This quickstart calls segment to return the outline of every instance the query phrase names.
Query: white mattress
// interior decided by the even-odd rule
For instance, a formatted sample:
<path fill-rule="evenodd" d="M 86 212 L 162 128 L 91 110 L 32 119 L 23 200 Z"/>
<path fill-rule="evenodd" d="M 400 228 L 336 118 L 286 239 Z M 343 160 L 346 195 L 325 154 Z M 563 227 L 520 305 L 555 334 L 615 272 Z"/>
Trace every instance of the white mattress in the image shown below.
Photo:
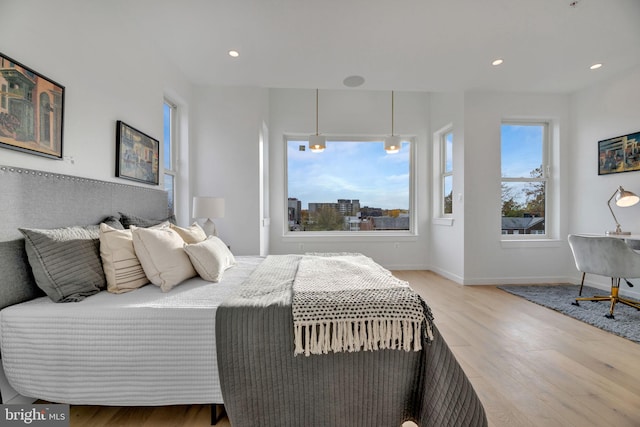
<path fill-rule="evenodd" d="M 0 310 L 0 348 L 4 370 L 10 385 L 22 395 L 60 403 L 129 406 L 213 403 L 223 403 L 217 367 L 215 339 L 215 313 L 218 306 L 250 273 L 264 259 L 259 257 L 236 257 L 238 265 L 226 271 L 221 283 L 207 282 L 197 277 L 186 281 L 166 294 L 152 284 L 126 294 L 99 293 L 78 303 L 55 303 L 45 296 Z"/>

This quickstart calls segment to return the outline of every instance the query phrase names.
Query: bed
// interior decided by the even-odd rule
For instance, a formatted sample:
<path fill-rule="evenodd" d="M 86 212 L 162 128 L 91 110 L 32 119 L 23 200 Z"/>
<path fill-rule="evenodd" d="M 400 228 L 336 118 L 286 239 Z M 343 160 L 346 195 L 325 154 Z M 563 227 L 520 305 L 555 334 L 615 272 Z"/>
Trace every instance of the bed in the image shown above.
<path fill-rule="evenodd" d="M 421 426 L 487 426 L 485 412 L 473 388 L 433 323 L 411 335 L 408 328 L 400 334 L 415 337 L 404 345 L 417 345 L 420 349 L 351 348 L 335 351 L 317 346 L 309 352 L 310 329 L 291 333 L 300 313 L 292 290 L 300 264 L 319 257 L 321 263 L 332 257 L 354 257 L 358 254 L 320 254 L 259 257 L 236 257 L 236 266 L 227 270 L 217 284 L 194 276 L 166 293 L 151 284 L 121 295 L 102 291 L 75 303 L 55 303 L 34 284 L 19 227 L 51 228 L 102 222 L 109 213 L 124 211 L 151 219 L 168 215 L 166 194 L 159 190 L 0 165 L 0 184 L 4 190 L 0 198 L 0 309 L 0 355 L 8 384 L 2 388 L 2 402 L 11 401 L 15 394 L 61 403 L 130 406 L 188 404 L 224 404 L 234 427 L 262 425 L 295 426 L 303 425 L 390 426 L 412 419 Z M 266 266 L 277 261 L 296 266 L 284 276 Z"/>

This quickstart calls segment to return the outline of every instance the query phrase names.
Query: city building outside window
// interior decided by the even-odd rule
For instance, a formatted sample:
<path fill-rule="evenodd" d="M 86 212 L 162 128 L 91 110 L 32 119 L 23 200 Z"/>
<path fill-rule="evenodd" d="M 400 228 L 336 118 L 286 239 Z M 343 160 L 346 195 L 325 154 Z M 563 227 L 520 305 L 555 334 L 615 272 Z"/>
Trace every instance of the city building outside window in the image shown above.
<path fill-rule="evenodd" d="M 313 152 L 309 149 L 307 140 L 299 137 L 286 137 L 287 155 L 287 231 L 294 233 L 314 232 L 355 233 L 411 232 L 413 228 L 412 166 L 413 158 L 412 140 L 403 141 L 400 153 L 388 154 L 384 149 L 384 143 L 381 139 L 361 138 L 327 139 L 325 151 Z"/>

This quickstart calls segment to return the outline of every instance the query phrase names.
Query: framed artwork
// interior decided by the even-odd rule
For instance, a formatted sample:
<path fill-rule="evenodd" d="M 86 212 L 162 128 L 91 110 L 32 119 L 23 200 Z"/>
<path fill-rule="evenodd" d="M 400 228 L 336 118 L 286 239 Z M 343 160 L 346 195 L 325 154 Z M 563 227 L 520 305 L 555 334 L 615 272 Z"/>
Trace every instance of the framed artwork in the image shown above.
<path fill-rule="evenodd" d="M 124 178 L 149 184 L 158 185 L 159 181 L 159 141 L 121 121 L 117 121 L 116 132 L 116 177 Z"/>
<path fill-rule="evenodd" d="M 640 170 L 640 132 L 630 134 L 616 137 L 603 140 L 598 142 L 599 163 L 598 168 L 598 174 L 601 175 Z"/>
<path fill-rule="evenodd" d="M 62 159 L 63 135 L 64 87 L 39 73 L 0 53 L 0 146 L 6 148 L 57 159 Z"/>

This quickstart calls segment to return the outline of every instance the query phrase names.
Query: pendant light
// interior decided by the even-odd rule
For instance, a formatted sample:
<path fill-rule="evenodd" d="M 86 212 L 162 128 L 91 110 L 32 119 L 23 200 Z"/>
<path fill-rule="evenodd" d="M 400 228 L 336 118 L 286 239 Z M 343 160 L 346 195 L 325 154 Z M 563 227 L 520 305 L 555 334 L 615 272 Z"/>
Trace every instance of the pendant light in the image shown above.
<path fill-rule="evenodd" d="M 390 137 L 385 138 L 384 147 L 385 151 L 389 154 L 394 154 L 399 152 L 401 145 L 401 136 L 394 136 L 394 93 L 392 90 L 391 96 L 392 94 L 391 101 L 391 128 L 392 132 Z"/>
<path fill-rule="evenodd" d="M 309 147 L 312 152 L 322 152 L 326 147 L 326 138 L 318 133 L 318 89 L 316 89 L 316 134 L 309 136 Z"/>

